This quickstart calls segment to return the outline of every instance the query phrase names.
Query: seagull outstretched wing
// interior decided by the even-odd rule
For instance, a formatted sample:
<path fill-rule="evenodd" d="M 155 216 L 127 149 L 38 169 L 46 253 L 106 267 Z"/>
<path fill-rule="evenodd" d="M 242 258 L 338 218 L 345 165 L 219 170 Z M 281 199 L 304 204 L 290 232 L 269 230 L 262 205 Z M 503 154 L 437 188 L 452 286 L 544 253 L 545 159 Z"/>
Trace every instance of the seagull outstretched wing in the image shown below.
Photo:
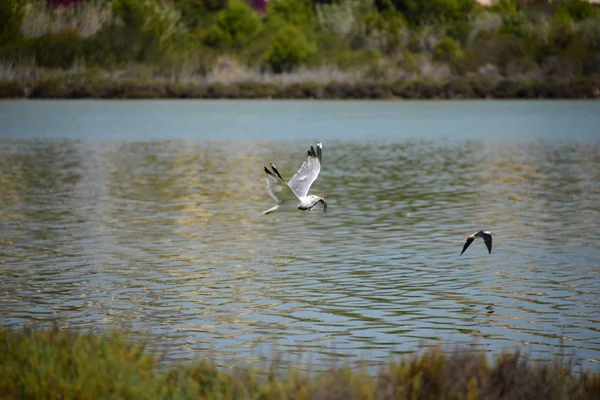
<path fill-rule="evenodd" d="M 278 204 L 282 203 L 286 201 L 299 201 L 298 197 L 289 185 L 285 181 L 273 163 L 270 164 L 272 171 L 265 166 L 264 169 L 267 175 L 266 181 L 267 183 L 267 190 L 270 195 Z"/>
<path fill-rule="evenodd" d="M 308 160 L 304 162 L 298 171 L 291 179 L 288 184 L 289 186 L 298 197 L 302 197 L 306 196 L 312 184 L 317 178 L 321 169 L 322 157 L 322 144 L 320 141 L 316 146 L 316 150 L 312 145 L 308 151 Z"/>

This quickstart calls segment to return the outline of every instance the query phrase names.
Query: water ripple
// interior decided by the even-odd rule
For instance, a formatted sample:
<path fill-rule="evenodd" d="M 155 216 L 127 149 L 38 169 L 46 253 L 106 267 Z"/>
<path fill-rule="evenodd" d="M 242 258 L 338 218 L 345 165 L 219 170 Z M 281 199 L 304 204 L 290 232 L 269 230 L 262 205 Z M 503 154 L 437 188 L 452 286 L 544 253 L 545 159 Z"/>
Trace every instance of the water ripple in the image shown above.
<path fill-rule="evenodd" d="M 136 141 L 0 140 L 0 285 L 1 321 L 5 326 L 57 322 L 64 326 L 84 328 L 130 327 L 170 346 L 170 359 L 189 359 L 205 351 L 225 358 L 252 359 L 273 345 L 293 356 L 308 348 L 316 354 L 314 361 L 334 355 L 356 359 L 366 354 L 375 360 L 438 343 L 463 342 L 483 351 L 524 345 L 536 359 L 573 351 L 585 367 L 598 369 L 600 354 L 600 271 L 596 262 L 600 259 L 600 142 L 464 140 L 335 141 L 326 147 L 326 166 L 313 192 L 325 194 L 330 207 L 326 218 L 318 212 L 264 217 L 259 212 L 271 205 L 263 186 L 261 165 L 272 159 L 288 177 L 301 161 L 296 142 L 200 141 L 190 140 Z M 496 235 L 491 257 L 481 242 L 475 242 L 464 256 L 452 242 L 479 228 L 491 228 Z"/>

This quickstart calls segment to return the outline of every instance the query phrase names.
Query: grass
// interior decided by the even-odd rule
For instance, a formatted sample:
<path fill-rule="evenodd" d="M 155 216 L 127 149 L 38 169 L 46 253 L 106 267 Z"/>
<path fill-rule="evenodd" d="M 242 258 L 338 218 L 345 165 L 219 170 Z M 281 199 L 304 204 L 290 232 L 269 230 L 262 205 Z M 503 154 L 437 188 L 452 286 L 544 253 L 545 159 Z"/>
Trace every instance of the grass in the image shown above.
<path fill-rule="evenodd" d="M 120 332 L 112 331 L 101 335 L 52 329 L 48 330 L 0 330 L 0 399 L 7 399 L 304 399 L 532 399 L 597 399 L 600 392 L 600 373 L 573 371 L 572 365 L 558 358 L 553 363 L 533 364 L 520 352 L 500 354 L 492 364 L 483 353 L 464 351 L 445 353 L 440 349 L 430 349 L 419 355 L 412 355 L 385 363 L 373 374 L 361 369 L 333 366 L 326 372 L 308 372 L 298 369 L 281 370 L 272 365 L 263 369 L 244 367 L 219 368 L 210 359 L 158 368 L 159 354 L 146 348 L 145 343 L 134 343 L 124 339 Z"/>

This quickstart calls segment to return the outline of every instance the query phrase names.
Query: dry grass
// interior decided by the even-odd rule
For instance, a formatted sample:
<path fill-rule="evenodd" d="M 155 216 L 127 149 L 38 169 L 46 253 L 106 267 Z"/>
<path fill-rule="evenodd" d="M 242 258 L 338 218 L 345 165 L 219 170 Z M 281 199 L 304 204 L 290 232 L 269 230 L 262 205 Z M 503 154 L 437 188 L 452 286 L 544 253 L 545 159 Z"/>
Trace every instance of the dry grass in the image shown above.
<path fill-rule="evenodd" d="M 23 23 L 22 27 L 22 31 L 25 37 L 39 37 L 49 33 L 55 33 L 65 28 L 70 28 L 76 30 L 81 37 L 89 37 L 94 35 L 104 26 L 112 22 L 113 18 L 112 8 L 109 2 L 98 0 L 92 0 L 84 2 L 75 7 L 59 7 L 55 8 L 46 6 L 46 2 L 42 0 L 37 0 L 27 4 Z"/>

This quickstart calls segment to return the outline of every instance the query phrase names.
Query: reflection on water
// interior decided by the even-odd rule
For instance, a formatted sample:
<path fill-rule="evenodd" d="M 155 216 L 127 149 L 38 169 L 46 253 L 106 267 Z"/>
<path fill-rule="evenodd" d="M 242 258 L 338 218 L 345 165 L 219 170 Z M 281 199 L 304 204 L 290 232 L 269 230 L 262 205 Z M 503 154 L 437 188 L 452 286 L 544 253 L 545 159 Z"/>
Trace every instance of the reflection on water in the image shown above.
<path fill-rule="evenodd" d="M 410 352 L 431 344 L 463 342 L 485 351 L 524 345 L 534 358 L 546 359 L 552 354 L 576 354 L 587 368 L 597 369 L 600 358 L 600 247 L 600 141 L 407 140 L 362 142 L 341 139 L 325 142 L 324 169 L 312 192 L 324 195 L 329 205 L 327 217 L 318 212 L 260 215 L 272 203 L 264 189 L 262 165 L 273 160 L 288 177 L 303 160 L 305 141 L 202 141 L 198 140 L 118 141 L 36 140 L 0 139 L 0 320 L 6 326 L 55 321 L 68 327 L 100 328 L 126 326 L 148 334 L 158 342 L 171 344 L 170 357 L 190 359 L 205 350 L 225 358 L 246 359 L 269 350 L 273 344 L 287 354 L 303 354 L 308 347 L 317 355 L 339 354 L 354 359 L 380 360 L 392 353 Z M 461 245 L 451 243 L 479 229 L 490 229 L 496 234 L 491 256 L 479 240 L 460 258 Z"/>

